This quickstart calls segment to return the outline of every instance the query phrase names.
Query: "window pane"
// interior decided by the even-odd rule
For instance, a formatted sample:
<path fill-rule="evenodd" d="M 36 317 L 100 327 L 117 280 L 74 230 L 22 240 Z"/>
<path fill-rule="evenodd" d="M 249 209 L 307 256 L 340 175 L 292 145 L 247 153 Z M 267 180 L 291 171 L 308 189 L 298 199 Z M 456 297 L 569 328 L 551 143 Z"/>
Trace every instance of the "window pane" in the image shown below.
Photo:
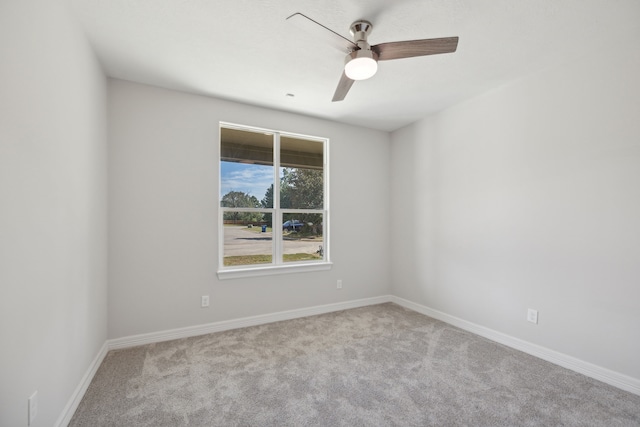
<path fill-rule="evenodd" d="M 263 264 L 267 264 L 272 262 L 272 230 L 269 224 L 259 221 L 247 221 L 243 224 L 238 220 L 230 220 L 224 219 L 224 266 L 233 266 Z M 239 214 L 240 217 L 248 217 L 255 214 L 255 212 L 232 212 Z M 232 213 L 225 211 L 225 216 Z"/>
<path fill-rule="evenodd" d="M 235 129 L 221 128 L 221 183 L 220 206 L 227 207 L 273 208 L 273 181 L 274 177 L 273 162 L 273 134 L 240 130 Z"/>
<path fill-rule="evenodd" d="M 321 262 L 324 258 L 323 221 L 323 215 L 320 213 L 287 213 L 283 215 L 283 237 L 282 235 L 283 259 L 284 262 L 310 261 L 316 260 Z"/>
<path fill-rule="evenodd" d="M 280 147 L 281 164 L 280 173 L 281 190 L 280 195 L 280 207 L 290 209 L 323 209 L 323 159 L 324 147 L 323 142 L 282 136 Z"/>

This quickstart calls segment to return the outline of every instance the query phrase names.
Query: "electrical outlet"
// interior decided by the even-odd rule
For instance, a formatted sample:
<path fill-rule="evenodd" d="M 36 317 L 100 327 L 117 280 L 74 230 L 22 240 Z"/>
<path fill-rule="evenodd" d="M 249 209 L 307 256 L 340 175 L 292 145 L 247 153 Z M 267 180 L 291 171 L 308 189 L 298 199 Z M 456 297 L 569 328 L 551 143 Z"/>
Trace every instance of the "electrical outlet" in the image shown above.
<path fill-rule="evenodd" d="M 528 321 L 537 324 L 538 322 L 538 311 L 533 309 L 528 309 L 527 318 Z"/>
<path fill-rule="evenodd" d="M 209 307 L 209 296 L 207 295 L 201 297 L 201 307 L 206 308 L 204 307 Z"/>
<path fill-rule="evenodd" d="M 28 399 L 28 426 L 31 426 L 37 415 L 38 411 L 38 393 L 36 390 Z"/>
<path fill-rule="evenodd" d="M 339 279 L 337 281 L 337 289 L 342 289 L 342 281 L 343 280 Z"/>

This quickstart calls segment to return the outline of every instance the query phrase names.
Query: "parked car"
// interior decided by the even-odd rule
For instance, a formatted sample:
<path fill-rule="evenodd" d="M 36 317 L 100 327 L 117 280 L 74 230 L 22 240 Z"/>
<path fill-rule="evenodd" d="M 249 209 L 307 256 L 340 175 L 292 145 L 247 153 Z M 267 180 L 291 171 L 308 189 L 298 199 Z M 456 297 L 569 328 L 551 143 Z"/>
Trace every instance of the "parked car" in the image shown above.
<path fill-rule="evenodd" d="M 299 230 L 304 225 L 302 221 L 296 220 L 289 220 L 283 223 L 283 230 L 291 231 L 294 230 Z"/>

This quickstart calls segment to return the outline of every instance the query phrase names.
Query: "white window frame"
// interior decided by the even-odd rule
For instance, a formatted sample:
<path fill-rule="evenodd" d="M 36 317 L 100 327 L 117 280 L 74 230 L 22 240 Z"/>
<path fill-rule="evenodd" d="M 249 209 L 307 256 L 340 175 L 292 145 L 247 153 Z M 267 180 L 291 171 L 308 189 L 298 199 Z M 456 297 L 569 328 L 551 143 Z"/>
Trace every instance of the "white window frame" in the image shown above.
<path fill-rule="evenodd" d="M 219 134 L 217 154 L 218 174 L 218 192 L 216 205 L 218 210 L 218 264 L 217 275 L 220 280 L 226 279 L 327 270 L 331 269 L 330 252 L 329 165 L 329 138 L 319 137 L 277 130 L 220 121 L 219 126 Z M 220 206 L 220 200 L 222 188 L 221 171 L 221 132 L 223 128 L 242 130 L 250 132 L 262 132 L 274 135 L 274 175 L 273 180 L 274 184 L 273 199 L 274 206 L 270 208 L 224 208 Z M 323 142 L 323 209 L 280 209 L 280 136 Z M 272 214 L 272 263 L 251 265 L 224 267 L 224 213 L 233 211 L 249 212 L 253 211 Z M 324 261 L 282 262 L 283 249 L 282 244 L 282 218 L 285 213 L 323 213 L 323 241 Z"/>

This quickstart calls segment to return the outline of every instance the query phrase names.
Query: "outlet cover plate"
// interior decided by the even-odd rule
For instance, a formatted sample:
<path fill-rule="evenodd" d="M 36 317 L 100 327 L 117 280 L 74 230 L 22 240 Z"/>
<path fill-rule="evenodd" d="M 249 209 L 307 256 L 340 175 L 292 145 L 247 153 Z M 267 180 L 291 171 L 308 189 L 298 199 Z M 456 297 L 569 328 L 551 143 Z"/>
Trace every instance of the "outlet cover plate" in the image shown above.
<path fill-rule="evenodd" d="M 538 322 L 538 311 L 533 309 L 528 309 L 527 318 L 528 321 L 532 323 L 537 324 Z"/>

